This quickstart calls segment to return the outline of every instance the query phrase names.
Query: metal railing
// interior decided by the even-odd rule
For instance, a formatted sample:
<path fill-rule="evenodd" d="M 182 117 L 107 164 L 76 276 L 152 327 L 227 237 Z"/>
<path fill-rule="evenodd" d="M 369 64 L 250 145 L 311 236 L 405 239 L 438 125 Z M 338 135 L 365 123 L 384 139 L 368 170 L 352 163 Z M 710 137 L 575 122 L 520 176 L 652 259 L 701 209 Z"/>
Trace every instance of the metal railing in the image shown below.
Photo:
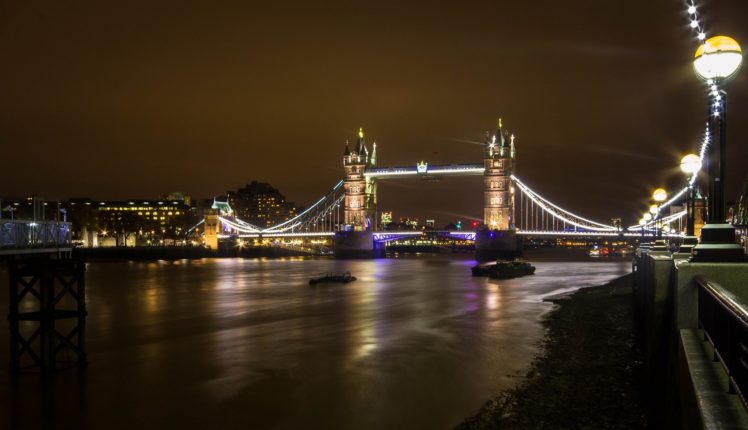
<path fill-rule="evenodd" d="M 703 330 L 706 338 L 714 348 L 714 359 L 721 362 L 729 377 L 729 392 L 738 394 L 744 405 L 748 408 L 745 395 L 748 391 L 748 304 L 734 294 L 703 276 L 696 276 L 695 280 L 698 286 L 698 309 L 699 325 Z"/>
<path fill-rule="evenodd" d="M 70 230 L 71 224 L 67 222 L 20 220 L 0 220 L 0 249 L 54 248 L 67 248 L 71 247 L 71 234 Z"/>

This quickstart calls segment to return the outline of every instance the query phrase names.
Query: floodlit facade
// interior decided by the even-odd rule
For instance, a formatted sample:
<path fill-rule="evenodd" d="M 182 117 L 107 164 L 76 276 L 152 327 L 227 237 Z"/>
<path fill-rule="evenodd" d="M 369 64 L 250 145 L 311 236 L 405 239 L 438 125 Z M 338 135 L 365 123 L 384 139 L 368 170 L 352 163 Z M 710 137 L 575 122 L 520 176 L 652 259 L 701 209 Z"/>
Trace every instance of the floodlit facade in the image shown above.
<path fill-rule="evenodd" d="M 345 171 L 344 188 L 345 192 L 344 203 L 344 230 L 363 231 L 370 227 L 370 221 L 368 215 L 376 205 L 376 183 L 371 179 L 364 176 L 365 169 L 376 166 L 376 144 L 374 145 L 372 153 L 370 154 L 364 140 L 363 130 L 359 130 L 357 141 L 352 150 L 347 142 L 344 152 L 343 163 Z"/>
<path fill-rule="evenodd" d="M 507 230 L 514 229 L 514 189 L 511 178 L 515 165 L 515 153 L 514 136 L 507 133 L 503 128 L 502 121 L 499 120 L 498 128 L 493 136 L 487 134 L 486 138 L 484 162 L 485 171 L 484 176 L 484 223 L 490 230 Z"/>

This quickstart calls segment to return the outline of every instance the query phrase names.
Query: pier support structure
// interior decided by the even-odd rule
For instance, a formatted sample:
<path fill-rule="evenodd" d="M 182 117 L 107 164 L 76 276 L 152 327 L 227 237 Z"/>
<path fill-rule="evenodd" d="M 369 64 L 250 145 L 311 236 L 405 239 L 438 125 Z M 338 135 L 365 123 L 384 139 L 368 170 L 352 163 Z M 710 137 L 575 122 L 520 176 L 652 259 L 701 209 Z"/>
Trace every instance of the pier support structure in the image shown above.
<path fill-rule="evenodd" d="M 13 372 L 35 368 L 46 371 L 75 366 L 85 366 L 87 362 L 85 350 L 86 309 L 85 296 L 85 262 L 77 259 L 58 260 L 33 258 L 34 259 L 13 259 L 8 262 L 10 281 L 10 303 L 8 319 L 10 324 L 10 367 Z"/>

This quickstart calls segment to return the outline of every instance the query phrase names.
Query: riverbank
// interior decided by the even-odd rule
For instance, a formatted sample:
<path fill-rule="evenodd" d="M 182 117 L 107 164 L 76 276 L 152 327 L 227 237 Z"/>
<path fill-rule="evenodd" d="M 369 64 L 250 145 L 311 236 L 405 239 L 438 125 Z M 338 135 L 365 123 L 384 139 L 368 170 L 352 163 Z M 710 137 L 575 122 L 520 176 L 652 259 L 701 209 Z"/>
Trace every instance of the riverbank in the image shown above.
<path fill-rule="evenodd" d="M 637 347 L 634 336 L 631 288 L 631 276 L 627 275 L 602 286 L 579 290 L 573 295 L 556 299 L 559 306 L 545 318 L 546 335 L 541 342 L 541 353 L 533 362 L 523 381 L 514 388 L 487 402 L 477 414 L 457 426 L 458 430 L 490 429 L 647 429 L 647 421 L 640 400 L 644 382 L 642 378 L 643 365 L 641 353 Z"/>

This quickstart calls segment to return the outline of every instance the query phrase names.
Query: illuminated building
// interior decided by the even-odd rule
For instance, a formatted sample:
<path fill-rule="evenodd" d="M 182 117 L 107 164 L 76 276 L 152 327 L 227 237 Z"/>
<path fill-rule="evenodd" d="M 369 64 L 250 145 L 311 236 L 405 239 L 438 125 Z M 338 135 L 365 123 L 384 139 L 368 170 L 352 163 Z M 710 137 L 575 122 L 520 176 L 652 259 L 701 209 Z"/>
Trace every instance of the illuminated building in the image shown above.
<path fill-rule="evenodd" d="M 297 209 L 292 202 L 287 202 L 285 196 L 281 194 L 278 190 L 267 183 L 253 181 L 244 187 L 239 189 L 235 192 L 228 192 L 227 195 L 228 204 L 233 208 L 239 218 L 259 227 L 269 227 L 289 219 L 297 214 Z"/>
<path fill-rule="evenodd" d="M 168 239 L 175 240 L 183 235 L 186 230 L 190 227 L 190 223 L 194 224 L 194 212 L 191 207 L 180 201 L 152 200 L 124 200 L 126 201 L 96 202 L 91 203 L 97 210 L 97 224 L 103 235 L 112 239 L 108 241 L 103 240 L 102 243 L 113 245 L 161 245 Z"/>

